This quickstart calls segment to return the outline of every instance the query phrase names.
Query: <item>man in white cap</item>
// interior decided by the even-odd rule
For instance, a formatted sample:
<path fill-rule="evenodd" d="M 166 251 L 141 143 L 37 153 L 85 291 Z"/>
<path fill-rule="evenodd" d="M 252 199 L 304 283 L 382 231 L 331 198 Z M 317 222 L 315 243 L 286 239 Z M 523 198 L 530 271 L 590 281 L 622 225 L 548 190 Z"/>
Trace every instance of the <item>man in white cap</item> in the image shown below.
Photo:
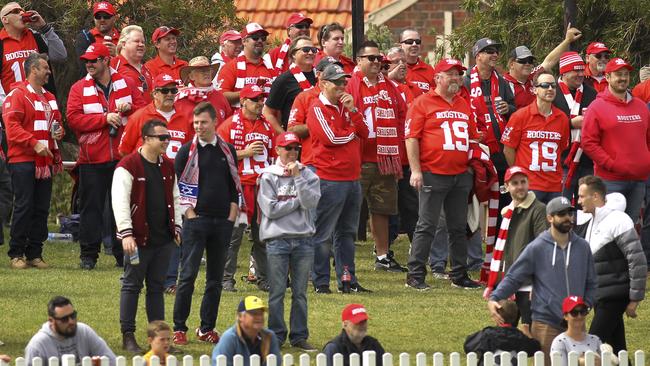
<path fill-rule="evenodd" d="M 278 74 L 280 74 L 289 70 L 290 60 L 289 48 L 293 40 L 300 36 L 310 37 L 310 28 L 313 21 L 311 18 L 307 17 L 301 13 L 294 13 L 289 16 L 286 24 L 287 32 L 287 37 L 281 45 L 272 49 L 268 52 L 273 66 Z"/>

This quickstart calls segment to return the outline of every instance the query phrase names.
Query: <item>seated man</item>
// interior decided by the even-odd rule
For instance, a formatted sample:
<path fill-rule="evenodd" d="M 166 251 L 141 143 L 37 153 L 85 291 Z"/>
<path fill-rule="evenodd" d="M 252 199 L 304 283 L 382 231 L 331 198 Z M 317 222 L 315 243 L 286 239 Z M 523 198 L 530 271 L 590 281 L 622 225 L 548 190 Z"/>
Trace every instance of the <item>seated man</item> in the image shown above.
<path fill-rule="evenodd" d="M 77 321 L 77 313 L 69 299 L 61 296 L 56 296 L 48 302 L 48 320 L 31 339 L 25 349 L 25 356 L 28 366 L 31 366 L 34 358 L 39 356 L 45 364 L 50 357 L 61 358 L 63 354 L 72 354 L 77 356 L 75 364 L 80 364 L 83 357 L 90 356 L 108 356 L 110 365 L 115 365 L 115 355 L 104 340 L 96 334 L 94 330 L 87 325 Z"/>
<path fill-rule="evenodd" d="M 217 366 L 217 356 L 221 355 L 225 355 L 227 360 L 227 366 L 233 366 L 233 357 L 236 355 L 243 355 L 243 366 L 249 366 L 250 356 L 255 354 L 260 356 L 261 360 L 261 365 L 266 365 L 266 357 L 271 354 L 275 355 L 278 363 L 282 362 L 278 340 L 273 332 L 264 328 L 264 314 L 267 308 L 262 299 L 255 296 L 248 296 L 239 303 L 236 322 L 233 326 L 226 330 L 214 348 L 212 354 L 212 365 Z"/>
<path fill-rule="evenodd" d="M 349 304 L 342 311 L 343 330 L 340 334 L 325 345 L 323 352 L 327 357 L 327 366 L 333 365 L 333 356 L 338 353 L 343 354 L 344 366 L 350 366 L 349 355 L 356 353 L 361 356 L 364 351 L 375 351 L 376 355 L 375 366 L 382 366 L 382 358 L 385 351 L 377 339 L 367 335 L 368 319 L 367 309 L 362 304 Z"/>

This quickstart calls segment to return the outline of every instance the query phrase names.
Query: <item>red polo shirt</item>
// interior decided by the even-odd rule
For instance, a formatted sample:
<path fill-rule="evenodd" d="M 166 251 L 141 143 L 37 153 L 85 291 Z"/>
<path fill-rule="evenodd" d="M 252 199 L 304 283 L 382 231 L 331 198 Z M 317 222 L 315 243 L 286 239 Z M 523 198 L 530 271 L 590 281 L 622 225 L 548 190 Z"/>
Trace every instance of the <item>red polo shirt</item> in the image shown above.
<path fill-rule="evenodd" d="M 126 60 L 121 54 L 116 57 L 111 58 L 111 67 L 118 71 L 122 76 L 129 77 L 135 81 L 139 89 L 142 93 L 146 104 L 151 103 L 152 99 L 151 92 L 153 88 L 153 78 L 147 67 L 143 64 L 140 71 Z"/>
<path fill-rule="evenodd" d="M 419 58 L 415 64 L 407 64 L 407 73 L 406 80 L 413 83 L 418 86 L 423 94 L 433 89 L 435 85 L 434 80 L 434 70 L 432 66 L 426 63 Z"/>
<path fill-rule="evenodd" d="M 180 69 L 184 66 L 189 64 L 185 61 L 174 57 L 174 61 L 172 65 L 165 63 L 158 55 L 156 57 L 148 61 L 144 64 L 151 74 L 152 78 L 155 79 L 157 75 L 162 73 L 166 73 L 173 77 L 178 85 L 182 85 L 183 83 L 180 76 Z"/>

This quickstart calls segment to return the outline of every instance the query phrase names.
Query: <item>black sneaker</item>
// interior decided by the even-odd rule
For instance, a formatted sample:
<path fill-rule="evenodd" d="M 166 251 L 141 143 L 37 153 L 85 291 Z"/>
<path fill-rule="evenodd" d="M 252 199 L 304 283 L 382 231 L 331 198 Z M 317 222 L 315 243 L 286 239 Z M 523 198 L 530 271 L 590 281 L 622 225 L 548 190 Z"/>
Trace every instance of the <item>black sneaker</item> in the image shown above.
<path fill-rule="evenodd" d="M 314 352 L 318 351 L 318 349 L 303 339 L 304 340 L 297 341 L 296 343 L 292 344 L 292 347 L 298 348 L 304 351 L 309 352 Z"/>
<path fill-rule="evenodd" d="M 402 266 L 395 260 L 394 256 L 394 252 L 391 250 L 389 250 L 387 256 L 391 264 L 391 267 L 395 269 L 400 269 L 398 270 L 404 273 L 408 272 L 408 270 L 407 268 Z"/>
<path fill-rule="evenodd" d="M 407 278 L 405 285 L 407 287 L 409 287 L 414 289 L 418 291 L 425 291 L 430 290 L 430 286 L 423 281 L 410 277 L 411 278 Z"/>
<path fill-rule="evenodd" d="M 456 280 L 452 280 L 452 286 L 454 287 L 466 289 L 477 289 L 481 288 L 481 285 L 477 282 L 470 279 L 469 276 L 466 275 Z"/>
<path fill-rule="evenodd" d="M 322 285 L 315 288 L 315 292 L 319 294 L 331 294 L 332 292 L 329 287 L 329 286 L 326 285 Z"/>
<path fill-rule="evenodd" d="M 265 292 L 269 292 L 270 288 L 269 283 L 264 280 L 259 280 L 257 283 L 257 288 L 262 291 Z"/>
<path fill-rule="evenodd" d="M 87 258 L 82 258 L 80 264 L 80 268 L 84 270 L 93 270 L 96 266 L 96 262 L 91 259 Z"/>
<path fill-rule="evenodd" d="M 356 283 L 350 285 L 350 292 L 365 293 L 371 293 L 374 291 L 365 288 L 360 285 L 361 284 Z M 344 288 L 340 287 L 338 288 L 338 292 L 342 293 Z"/>
<path fill-rule="evenodd" d="M 393 264 L 390 259 L 387 257 L 381 260 L 377 258 L 375 260 L 374 269 L 377 271 L 398 272 L 402 273 L 402 267 L 397 264 L 396 262 Z"/>
<path fill-rule="evenodd" d="M 227 281 L 222 283 L 222 290 L 228 292 L 237 292 L 237 288 L 236 290 L 234 281 Z"/>

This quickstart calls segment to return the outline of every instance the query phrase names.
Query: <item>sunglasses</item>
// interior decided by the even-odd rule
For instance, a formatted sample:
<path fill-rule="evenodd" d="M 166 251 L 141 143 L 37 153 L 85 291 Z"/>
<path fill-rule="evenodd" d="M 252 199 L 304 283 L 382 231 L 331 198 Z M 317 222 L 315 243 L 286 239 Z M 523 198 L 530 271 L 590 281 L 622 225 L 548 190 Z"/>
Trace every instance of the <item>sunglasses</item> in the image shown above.
<path fill-rule="evenodd" d="M 311 52 L 313 54 L 317 54 L 319 50 L 318 49 L 318 48 L 311 46 L 307 46 L 296 49 L 297 50 L 299 50 L 305 53 L 309 53 Z"/>
<path fill-rule="evenodd" d="M 400 43 L 410 45 L 417 44 L 415 45 L 420 45 L 422 41 L 420 40 L 422 39 L 408 39 L 400 42 Z"/>
<path fill-rule="evenodd" d="M 99 13 L 95 15 L 94 14 L 94 19 L 97 20 L 109 20 L 114 16 L 112 16 L 108 14 L 103 14 Z"/>
<path fill-rule="evenodd" d="M 22 8 L 16 8 L 8 12 L 1 16 L 6 16 L 10 14 L 19 14 L 24 11 Z"/>
<path fill-rule="evenodd" d="M 164 94 L 174 94 L 178 93 L 178 88 L 174 87 L 172 88 L 157 88 L 156 90 L 161 93 Z"/>
<path fill-rule="evenodd" d="M 530 64 L 530 65 L 534 64 L 534 59 L 532 58 L 526 58 L 524 59 L 516 59 L 516 62 L 520 64 Z"/>
<path fill-rule="evenodd" d="M 538 85 L 535 86 L 544 89 L 548 89 L 550 88 L 555 89 L 557 88 L 557 84 L 554 82 L 544 82 L 536 84 Z"/>
<path fill-rule="evenodd" d="M 161 134 L 159 135 L 146 135 L 146 137 L 158 138 L 159 141 L 163 142 L 171 139 L 171 135 L 169 134 Z"/>
<path fill-rule="evenodd" d="M 598 59 L 608 59 L 610 58 L 610 54 L 605 52 L 600 52 L 602 53 L 594 54 L 592 55 Z"/>
<path fill-rule="evenodd" d="M 339 78 L 341 79 L 333 80 L 327 80 L 330 82 L 339 87 L 344 86 L 346 86 L 348 83 L 347 78 Z"/>
<path fill-rule="evenodd" d="M 383 60 L 383 56 L 379 55 L 360 55 L 359 58 L 366 58 L 371 62 L 379 62 Z"/>
<path fill-rule="evenodd" d="M 53 316 L 51 317 L 58 321 L 65 323 L 71 320 L 76 320 L 77 318 L 77 311 L 76 310 L 69 314 L 58 318 Z"/>
<path fill-rule="evenodd" d="M 568 216 L 573 216 L 574 214 L 574 210 L 570 209 L 566 209 L 558 212 L 553 215 L 556 216 L 561 217 Z"/>
<path fill-rule="evenodd" d="M 283 148 L 287 151 L 299 151 L 301 149 L 300 146 L 284 146 Z"/>
<path fill-rule="evenodd" d="M 569 313 L 572 317 L 576 317 L 580 315 L 583 316 L 587 316 L 589 312 L 589 310 L 588 308 L 580 307 L 581 308 L 576 308 L 572 309 Z"/>
<path fill-rule="evenodd" d="M 267 40 L 267 36 L 252 35 L 252 36 L 247 37 L 249 38 L 256 42 L 259 41 L 265 42 Z"/>
<path fill-rule="evenodd" d="M 297 29 L 306 30 L 310 28 L 310 24 L 308 23 L 298 23 L 291 26 Z"/>
<path fill-rule="evenodd" d="M 257 103 L 261 101 L 263 101 L 263 96 L 256 96 L 258 97 L 250 98 L 246 98 L 253 102 Z"/>
<path fill-rule="evenodd" d="M 93 60 L 83 60 L 84 64 L 95 64 L 99 61 L 101 61 L 104 59 L 101 57 L 98 58 Z"/>
<path fill-rule="evenodd" d="M 491 55 L 500 53 L 499 52 L 499 51 L 495 49 L 485 49 L 479 52 L 485 53 Z"/>

